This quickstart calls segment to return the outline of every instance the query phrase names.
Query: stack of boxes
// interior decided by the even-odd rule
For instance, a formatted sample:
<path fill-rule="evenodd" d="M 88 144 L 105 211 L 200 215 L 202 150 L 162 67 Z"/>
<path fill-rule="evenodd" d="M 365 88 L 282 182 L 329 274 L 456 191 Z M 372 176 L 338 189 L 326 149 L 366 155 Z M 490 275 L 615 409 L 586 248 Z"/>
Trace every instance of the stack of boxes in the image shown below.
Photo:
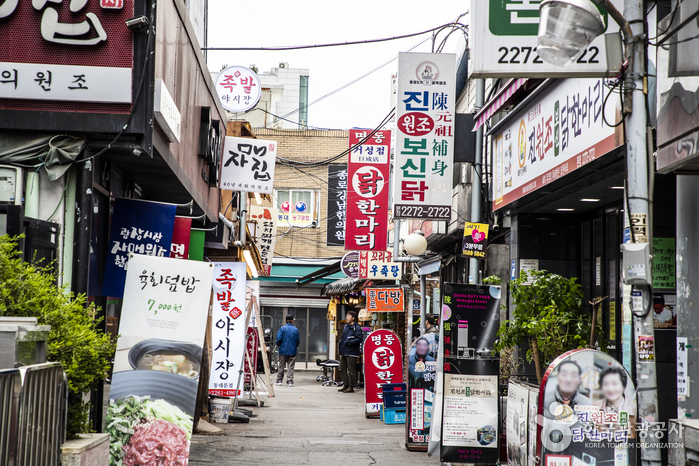
<path fill-rule="evenodd" d="M 404 424 L 406 421 L 406 413 L 407 399 L 406 401 L 407 385 L 404 383 L 396 384 L 383 384 L 382 391 L 383 405 L 381 409 L 380 418 L 387 424 Z"/>

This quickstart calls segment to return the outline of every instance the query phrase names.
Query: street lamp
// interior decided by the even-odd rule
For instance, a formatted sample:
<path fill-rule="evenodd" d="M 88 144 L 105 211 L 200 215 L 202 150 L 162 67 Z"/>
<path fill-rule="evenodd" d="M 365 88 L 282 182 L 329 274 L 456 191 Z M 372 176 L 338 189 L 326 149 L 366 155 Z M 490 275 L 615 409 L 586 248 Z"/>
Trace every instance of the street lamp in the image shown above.
<path fill-rule="evenodd" d="M 421 230 L 417 230 L 409 235 L 404 241 L 404 246 L 406 253 L 412 256 L 421 256 L 425 253 L 427 246 L 427 242 L 423 232 Z"/>
<path fill-rule="evenodd" d="M 576 61 L 587 48 L 591 42 L 605 30 L 604 21 L 596 6 L 589 0 L 544 0 L 540 5 L 540 17 L 537 53 L 544 61 L 559 66 L 567 66 Z"/>

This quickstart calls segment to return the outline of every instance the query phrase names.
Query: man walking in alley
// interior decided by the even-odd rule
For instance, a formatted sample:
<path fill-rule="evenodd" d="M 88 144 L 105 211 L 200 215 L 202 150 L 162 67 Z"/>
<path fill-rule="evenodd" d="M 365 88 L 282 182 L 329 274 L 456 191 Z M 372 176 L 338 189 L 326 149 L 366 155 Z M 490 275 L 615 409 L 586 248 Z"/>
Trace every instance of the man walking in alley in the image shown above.
<path fill-rule="evenodd" d="M 284 372 L 286 364 L 288 363 L 287 383 L 289 387 L 293 387 L 293 382 L 295 362 L 297 354 L 297 348 L 300 342 L 300 337 L 298 329 L 293 324 L 295 318 L 291 315 L 286 315 L 286 325 L 282 326 L 277 333 L 277 339 L 276 343 L 279 348 L 279 358 L 278 371 L 276 385 L 281 385 L 284 377 Z"/>
<path fill-rule="evenodd" d="M 348 393 L 353 393 L 356 384 L 357 372 L 357 361 L 360 355 L 360 346 L 363 340 L 362 330 L 360 326 L 356 323 L 357 315 L 356 311 L 349 311 L 346 316 L 342 337 L 339 346 L 339 351 L 341 358 L 339 370 L 343 383 L 343 387 L 337 391 Z"/>

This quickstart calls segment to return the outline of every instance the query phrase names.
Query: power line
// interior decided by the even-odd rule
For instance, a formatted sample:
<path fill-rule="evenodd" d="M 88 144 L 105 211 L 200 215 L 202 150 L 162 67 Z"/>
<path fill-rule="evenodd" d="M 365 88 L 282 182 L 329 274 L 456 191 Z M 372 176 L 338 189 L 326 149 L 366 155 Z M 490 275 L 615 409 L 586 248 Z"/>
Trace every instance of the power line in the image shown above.
<path fill-rule="evenodd" d="M 383 42 L 418 36 L 436 31 L 443 28 L 457 26 L 465 27 L 465 25 L 456 22 L 452 22 L 419 32 L 397 36 L 378 39 L 372 39 L 360 41 L 353 41 L 321 44 L 294 46 L 253 47 L 203 47 L 202 50 L 213 51 L 275 51 L 296 50 L 316 48 L 357 45 Z"/>

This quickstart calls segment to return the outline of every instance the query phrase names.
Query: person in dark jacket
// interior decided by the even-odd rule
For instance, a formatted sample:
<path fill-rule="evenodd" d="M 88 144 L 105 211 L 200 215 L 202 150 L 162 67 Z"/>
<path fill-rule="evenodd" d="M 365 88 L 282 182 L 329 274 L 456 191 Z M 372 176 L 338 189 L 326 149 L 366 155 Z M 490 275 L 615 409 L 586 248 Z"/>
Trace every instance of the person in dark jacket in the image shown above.
<path fill-rule="evenodd" d="M 345 321 L 345 324 L 339 346 L 339 352 L 341 357 L 339 370 L 343 383 L 343 387 L 337 391 L 348 393 L 353 393 L 356 382 L 357 361 L 360 355 L 360 347 L 363 340 L 362 328 L 356 323 L 357 315 L 356 311 L 348 311 Z"/>
<path fill-rule="evenodd" d="M 298 329 L 293 324 L 295 318 L 291 315 L 286 315 L 286 325 L 280 328 L 277 334 L 277 339 L 276 343 L 279 348 L 279 358 L 278 371 L 276 385 L 282 385 L 285 367 L 288 363 L 287 383 L 289 387 L 293 387 L 294 370 L 297 353 L 297 348 L 300 342 L 300 337 Z"/>
<path fill-rule="evenodd" d="M 437 320 L 436 316 L 431 314 L 426 316 L 426 322 L 427 326 L 425 334 L 426 333 L 434 333 L 438 334 L 439 333 L 439 329 L 436 324 Z"/>

